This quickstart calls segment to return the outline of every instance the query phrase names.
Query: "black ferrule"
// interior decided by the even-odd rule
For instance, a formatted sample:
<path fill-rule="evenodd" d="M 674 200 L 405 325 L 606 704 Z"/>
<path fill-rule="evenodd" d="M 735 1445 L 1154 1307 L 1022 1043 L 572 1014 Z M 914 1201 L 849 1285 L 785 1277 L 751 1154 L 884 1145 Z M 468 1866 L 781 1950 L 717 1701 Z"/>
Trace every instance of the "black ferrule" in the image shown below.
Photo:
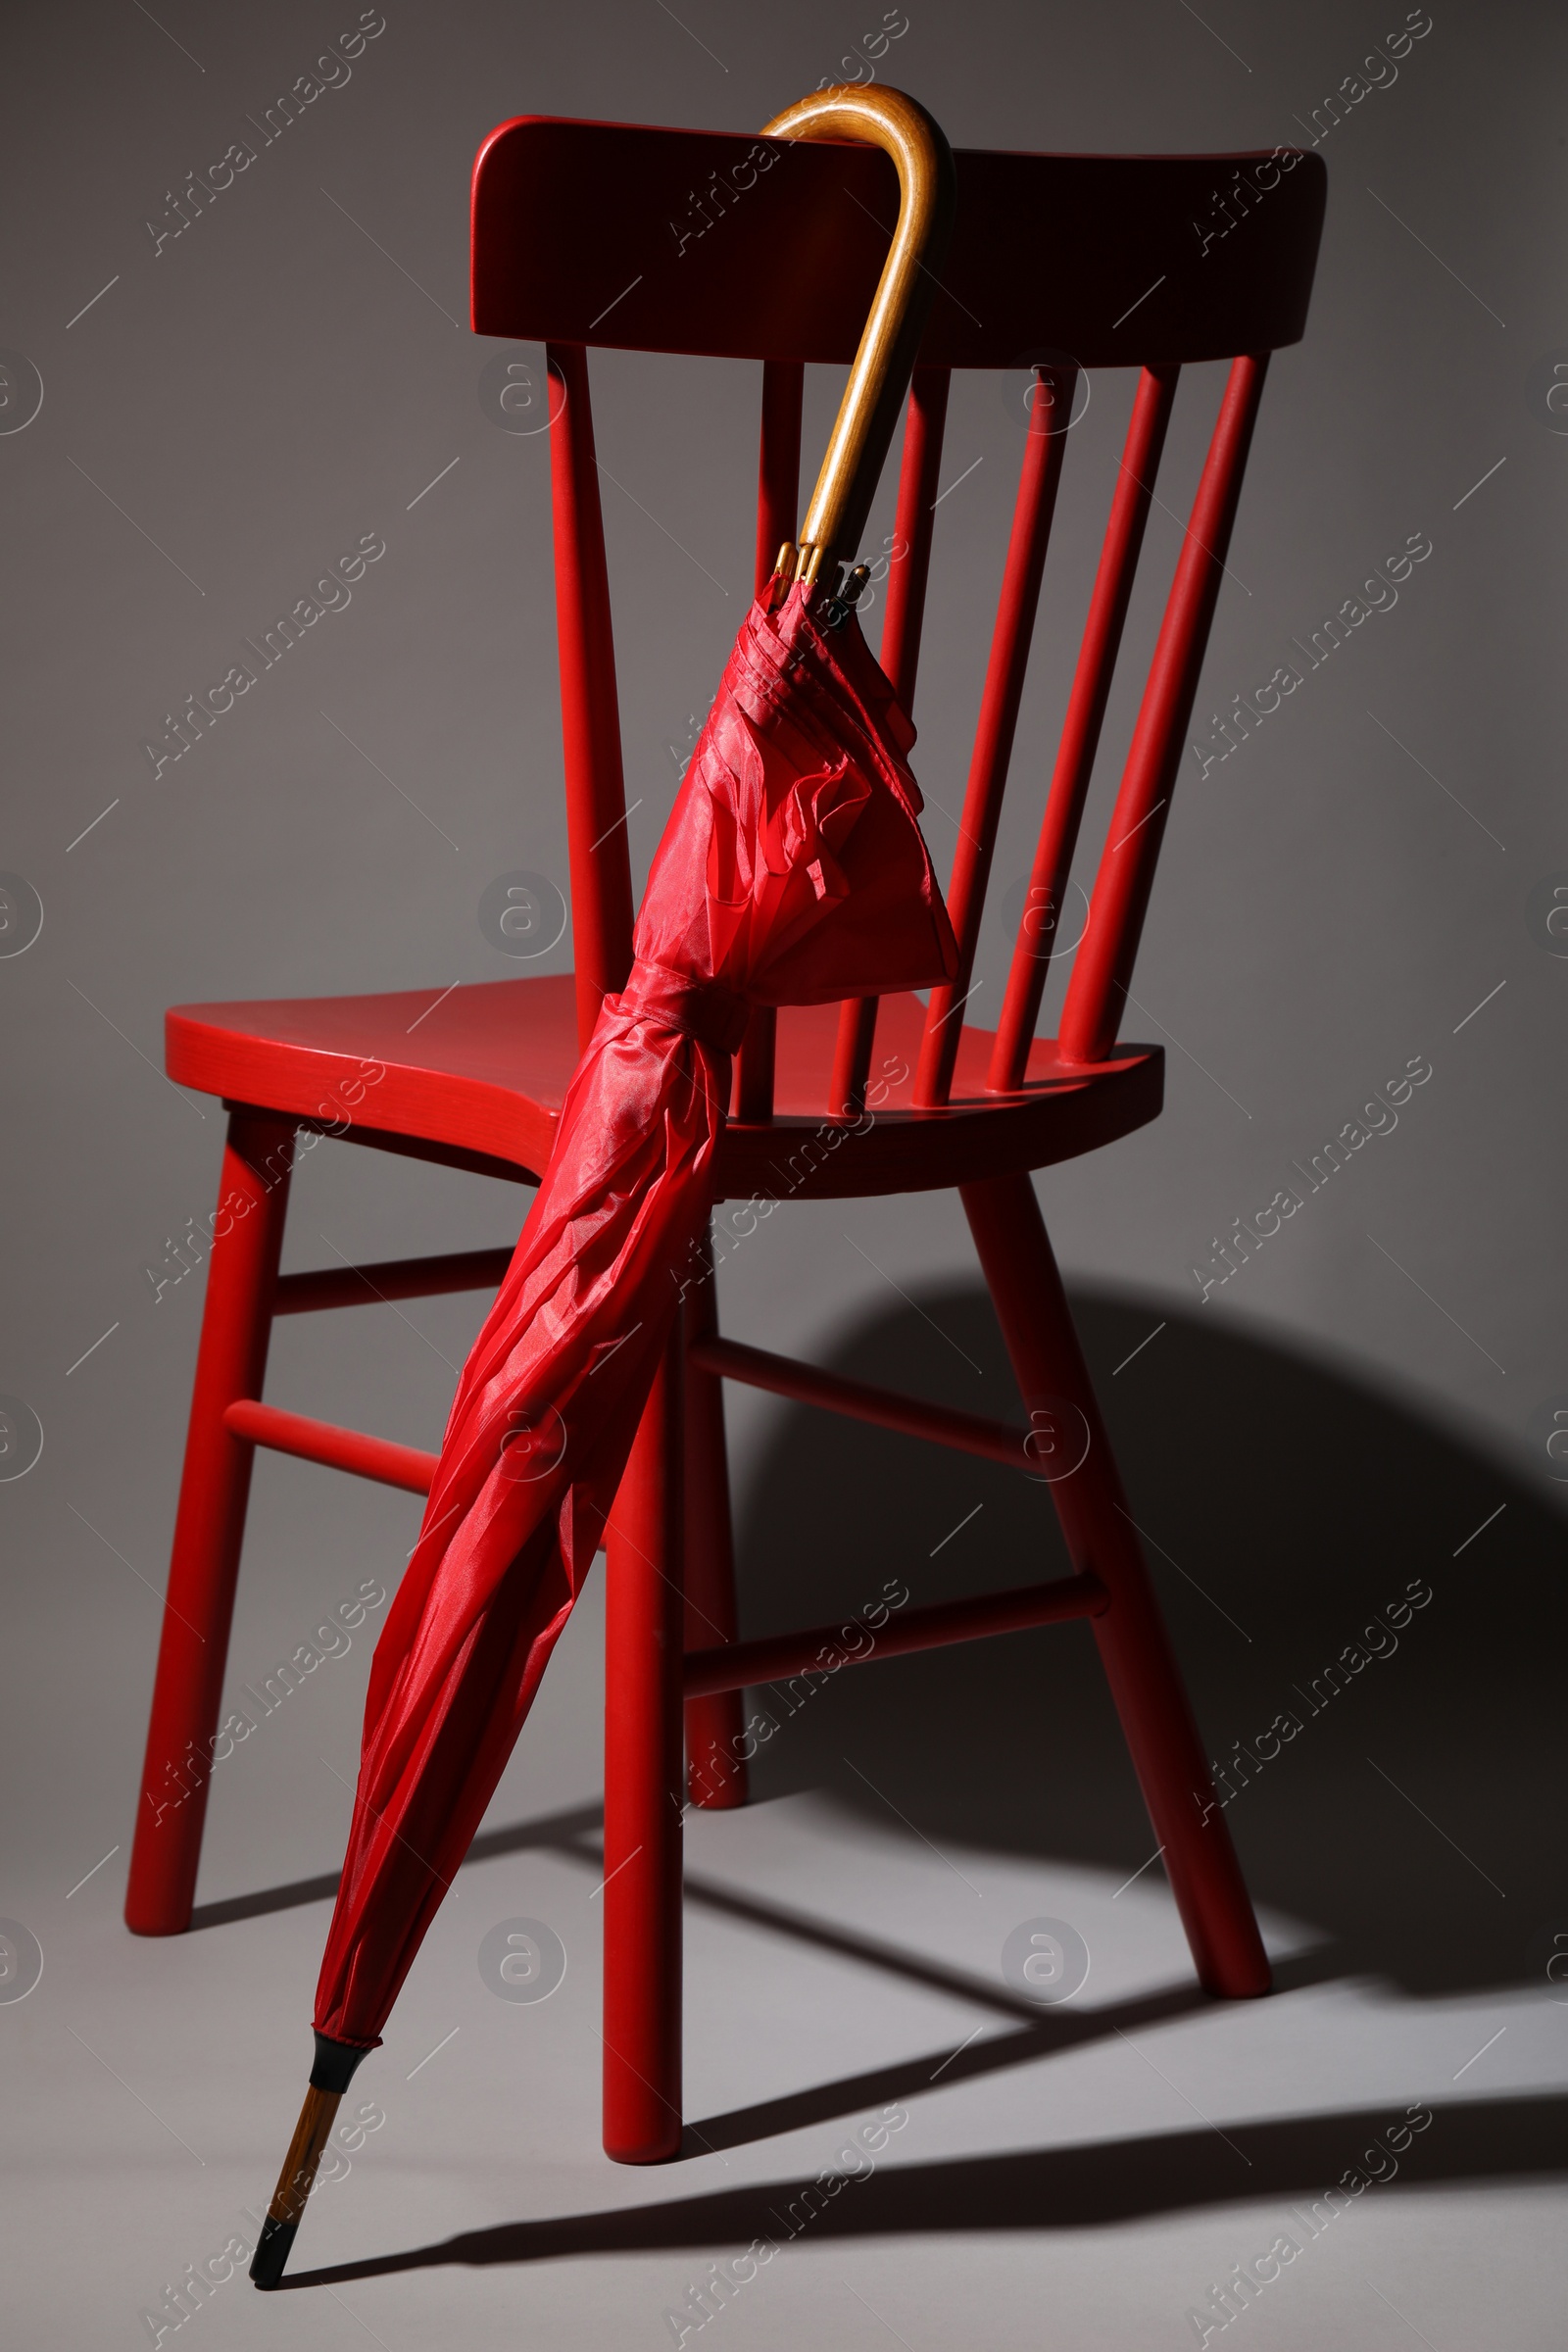
<path fill-rule="evenodd" d="M 256 2287 L 263 2291 L 274 2290 L 280 2283 L 298 2229 L 298 2222 L 280 2222 L 270 2216 L 264 2222 L 248 2275 Z"/>
<path fill-rule="evenodd" d="M 332 2039 L 315 2031 L 315 2060 L 310 2077 L 310 2085 L 320 2091 L 339 2094 L 346 2092 L 360 2062 L 370 2053 L 367 2047 L 354 2045 Z"/>

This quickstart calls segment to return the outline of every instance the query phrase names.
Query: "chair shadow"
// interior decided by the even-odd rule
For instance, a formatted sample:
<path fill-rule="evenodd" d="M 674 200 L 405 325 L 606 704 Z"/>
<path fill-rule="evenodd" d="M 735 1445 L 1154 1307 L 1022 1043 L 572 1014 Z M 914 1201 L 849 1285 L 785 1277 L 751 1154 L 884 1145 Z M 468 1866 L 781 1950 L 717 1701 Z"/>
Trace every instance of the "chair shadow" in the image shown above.
<path fill-rule="evenodd" d="M 466 1859 L 469 1863 L 538 1847 L 566 1846 L 585 1832 L 597 1831 L 602 1823 L 602 1806 L 592 1803 L 520 1824 L 481 1832 L 472 1841 Z M 190 1921 L 191 1932 L 219 1927 L 335 1897 L 340 1874 L 323 1874 L 194 1907 Z"/>
<path fill-rule="evenodd" d="M 1170 2022 L 1205 2009 L 1211 1998 L 1191 1981 L 1080 2012 L 1065 2006 L 1017 2022 L 1011 2032 L 987 2035 L 955 2053 L 949 2046 L 904 2058 L 855 2076 L 810 2084 L 808 2088 L 686 2125 L 680 2155 L 693 2158 L 849 2116 L 923 2093 L 940 2078 L 946 2088 L 1038 2061 L 1121 2034 Z M 965 1984 L 964 1998 L 974 1999 L 974 1991 Z"/>
<path fill-rule="evenodd" d="M 1125 1483 L 1210 1755 L 1229 1774 L 1227 1815 L 1254 1899 L 1324 1934 L 1338 1974 L 1380 1975 L 1411 1996 L 1434 1997 L 1525 1981 L 1527 1939 L 1546 1920 L 1568 1921 L 1568 1877 L 1541 1790 L 1562 1784 L 1568 1751 L 1559 1668 L 1568 1628 L 1563 1519 L 1524 1470 L 1347 1369 L 1166 1299 L 1082 1286 L 1072 1301 Z M 1151 1831 L 1087 1626 L 1079 1622 L 845 1670 L 811 1689 L 750 1694 L 779 1727 L 752 1767 L 758 1796 L 814 1788 L 886 1830 L 899 1812 L 930 1840 L 1128 1874 L 1150 1859 Z M 852 1615 L 895 1577 L 919 1604 L 1032 1581 L 1069 1566 L 1046 1491 L 1007 1469 L 799 1406 L 785 1406 L 745 1491 L 737 1524 L 743 1637 Z M 832 1369 L 1004 1418 L 1023 1418 L 988 1297 L 968 1286 L 943 1288 L 858 1326 L 831 1357 Z M 1265 1762 L 1248 1751 L 1283 1712 L 1298 1726 Z M 1412 1582 L 1431 1594 L 1398 1628 L 1396 1604 Z"/>
<path fill-rule="evenodd" d="M 1406 2151 L 1392 2159 L 1382 2146 L 1363 2172 L 1398 2167 L 1383 2185 L 1344 2191 L 1336 2209 L 1325 2195 L 1409 2112 L 1369 2108 L 1238 2125 L 1223 2137 L 1206 2129 L 915 2164 L 899 2163 L 896 2138 L 883 2161 L 824 2193 L 816 2176 L 759 2182 L 707 2194 L 468 2231 L 429 2245 L 285 2277 L 283 2289 L 305 2290 L 453 2264 L 480 2267 L 584 2256 L 746 2245 L 760 2238 L 778 2246 L 807 2230 L 814 2240 L 1069 2230 L 1111 2226 L 1246 2201 L 1302 2203 L 1293 2233 L 1302 2247 L 1333 2228 L 1355 2197 L 1490 2180 L 1559 2180 L 1568 2172 L 1568 2097 L 1544 2094 L 1439 2104 Z"/>
<path fill-rule="evenodd" d="M 1501 1458 L 1346 1370 L 1158 1298 L 1079 1286 L 1073 1306 L 1198 1715 L 1235 1792 L 1226 1810 L 1255 1898 L 1320 1931 L 1337 1973 L 1385 1976 L 1410 1996 L 1443 1996 L 1525 1981 L 1527 1940 L 1542 1922 L 1568 1919 L 1568 1879 L 1537 1795 L 1568 1763 L 1557 1668 L 1568 1619 L 1562 1519 L 1552 1500 Z M 1149 1860 L 1150 1831 L 1087 1627 L 1073 1623 L 846 1671 L 801 1692 L 753 1692 L 779 1727 L 752 1767 L 759 1797 L 815 1788 L 885 1828 L 892 1818 L 848 1759 L 873 1755 L 876 1786 L 923 1835 L 1033 1859 L 1083 1862 L 1125 1876 Z M 782 1407 L 737 1517 L 743 1631 L 749 1637 L 854 1612 L 896 1576 L 923 1602 L 1067 1570 L 1048 1494 L 1007 1470 L 802 1407 Z M 988 1299 L 979 1286 L 948 1287 L 860 1326 L 832 1355 L 833 1369 L 1004 1416 L 1020 1410 Z M 839 1924 L 689 1880 L 688 1896 L 888 1969 L 909 1960 Z M 600 1808 L 588 1805 L 479 1834 L 470 1860 L 545 1846 L 596 1862 Z M 337 1880 L 324 1875 L 198 1906 L 192 1928 L 217 1927 L 331 1897 Z M 1324 1672 L 1382 1611 L 1381 1647 L 1327 1695 Z M 1272 1762 L 1235 1756 L 1284 1710 L 1301 1725 Z M 1432 1595 L 1396 1632 L 1387 1609 L 1414 1579 Z M 1010 1995 L 963 1980 L 964 1995 L 1007 2010 Z"/>
<path fill-rule="evenodd" d="M 1199 1717 L 1234 1791 L 1226 1810 L 1256 1900 L 1317 1931 L 1320 1940 L 1276 1969 L 1279 1990 L 1354 1975 L 1380 1977 L 1405 1997 L 1434 1999 L 1524 1982 L 1526 1940 L 1540 1921 L 1568 1914 L 1568 1887 L 1535 1793 L 1565 1761 L 1553 1659 L 1565 1629 L 1561 1516 L 1520 1470 L 1346 1369 L 1152 1298 L 1081 1287 L 1073 1307 Z M 750 1694 L 780 1726 L 752 1768 L 760 1798 L 817 1788 L 885 1830 L 892 1818 L 849 1759 L 869 1761 L 877 1788 L 922 1836 L 1046 1863 L 1078 1862 L 1125 1877 L 1149 1859 L 1150 1830 L 1087 1628 L 1074 1624 L 841 1672 L 811 1689 Z M 1017 1474 L 798 1407 L 783 1407 L 747 1488 L 737 1525 L 745 1636 L 853 1613 L 894 1576 L 924 1603 L 1067 1570 L 1047 1494 Z M 907 2166 L 894 2152 L 812 2213 L 820 2237 L 1089 2228 L 1244 2200 L 1317 2199 L 1396 2118 L 1366 2109 Z M 1208 1997 L 1187 1981 L 1095 2009 L 1040 2011 L 1006 1989 L 826 1917 L 689 1874 L 687 1902 L 981 2004 L 1003 2027 L 955 2054 L 937 2049 L 693 2124 L 681 2153 L 703 2155 L 913 2097 L 931 2082 L 972 2080 L 1203 2008 Z M 299 2288 L 435 2267 L 781 2240 L 811 2181 L 784 2180 L 496 2229 L 284 2279 Z M 1020 1410 L 986 1296 L 951 1287 L 860 1326 L 831 1357 L 834 1369 L 1008 1418 Z M 1400 2161 L 1396 2189 L 1564 2175 L 1568 2097 L 1545 2094 L 1446 2103 Z M 546 1846 L 598 1870 L 600 1809 L 586 1806 L 480 1835 L 470 1858 Z M 330 1894 L 325 1878 L 203 1907 L 210 1926 Z M 1300 1727 L 1270 1762 L 1245 1750 L 1283 1710 Z M 1431 1593 L 1400 1627 L 1392 1606 L 1412 1583 Z"/>

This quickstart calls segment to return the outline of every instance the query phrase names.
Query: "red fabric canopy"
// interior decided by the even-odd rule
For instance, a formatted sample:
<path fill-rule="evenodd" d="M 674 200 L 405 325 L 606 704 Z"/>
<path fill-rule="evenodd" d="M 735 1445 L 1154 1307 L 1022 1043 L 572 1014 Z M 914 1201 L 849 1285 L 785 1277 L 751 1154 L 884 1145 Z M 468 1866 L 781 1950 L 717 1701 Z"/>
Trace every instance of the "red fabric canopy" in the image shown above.
<path fill-rule="evenodd" d="M 729 1094 L 731 1063 L 752 1004 L 808 1004 L 936 984 L 954 976 L 956 949 L 916 819 L 923 803 L 905 760 L 915 735 L 853 619 L 830 627 L 825 588 L 794 586 L 776 613 L 759 600 L 746 618 L 654 862 L 634 935 L 635 963 L 623 993 L 608 998 L 565 1098 L 554 1150 L 508 1273 L 459 1382 L 421 1532 L 374 1653 L 351 1838 L 317 1993 L 317 2031 L 358 2047 L 373 2046 L 430 1921 L 479 1824 L 592 1560 L 711 1199 L 711 1163 Z"/>

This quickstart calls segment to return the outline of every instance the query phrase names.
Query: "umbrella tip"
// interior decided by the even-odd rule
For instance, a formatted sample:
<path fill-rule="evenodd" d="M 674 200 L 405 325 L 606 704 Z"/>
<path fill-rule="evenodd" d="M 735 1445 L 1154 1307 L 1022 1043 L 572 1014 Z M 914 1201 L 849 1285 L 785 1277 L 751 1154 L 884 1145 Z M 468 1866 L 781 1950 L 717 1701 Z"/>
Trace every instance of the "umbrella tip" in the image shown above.
<path fill-rule="evenodd" d="M 248 2275 L 258 2290 L 270 2291 L 279 2286 L 299 2227 L 298 2221 L 280 2221 L 270 2214 L 264 2222 Z"/>
<path fill-rule="evenodd" d="M 343 2095 L 368 2048 L 339 2041 L 316 2031 L 316 2057 L 300 2117 L 250 2267 L 249 2276 L 259 2290 L 272 2290 L 280 2284 L 301 2218 Z"/>

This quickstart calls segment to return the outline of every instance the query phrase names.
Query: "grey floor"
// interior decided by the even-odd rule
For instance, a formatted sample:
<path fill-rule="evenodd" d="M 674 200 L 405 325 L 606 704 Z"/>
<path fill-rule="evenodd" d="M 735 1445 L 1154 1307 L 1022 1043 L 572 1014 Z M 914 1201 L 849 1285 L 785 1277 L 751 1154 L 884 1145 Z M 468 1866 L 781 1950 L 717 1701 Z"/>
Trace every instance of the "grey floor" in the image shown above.
<path fill-rule="evenodd" d="M 42 1979 L 0 2014 L 9 2123 L 7 2308 L 15 2342 L 279 2342 L 315 2347 L 641 2343 L 1179 2346 L 1221 2331 L 1214 2291 L 1240 2264 L 1264 2275 L 1227 2325 L 1265 2352 L 1310 2344 L 1554 2347 L 1561 2342 L 1568 2004 L 1553 1999 L 1538 1932 L 1568 1921 L 1544 1809 L 1560 1743 L 1539 1670 L 1562 1615 L 1557 1519 L 1494 1463 L 1326 1366 L 1171 1315 L 1135 1391 L 1108 1370 L 1154 1319 L 1142 1300 L 1100 1294 L 1079 1301 L 1135 1500 L 1217 1758 L 1293 1706 L 1302 1731 L 1236 1795 L 1232 1817 L 1279 1976 L 1272 1998 L 1229 2006 L 1200 1995 L 1081 1627 L 846 1673 L 790 1710 L 776 1691 L 751 1809 L 688 1819 L 687 2152 L 662 2169 L 613 2167 L 598 2146 L 600 1588 L 578 1611 L 480 1838 L 343 2114 L 347 2137 L 304 2223 L 287 2294 L 261 2299 L 231 2264 L 270 2190 L 309 2065 L 306 2025 L 347 1812 L 370 1624 L 217 1773 L 196 1931 L 179 1940 L 135 1940 L 120 1923 L 124 1843 L 98 1866 L 89 1824 L 129 1820 L 123 1743 L 65 1721 L 72 1642 L 41 1647 L 18 1702 L 58 1763 L 51 1827 L 7 1884 L 7 1907 L 42 1947 Z M 889 1574 L 934 1598 L 1054 1561 L 1043 1497 L 1004 1476 L 772 1406 L 755 1426 L 739 1514 L 751 1627 L 869 1598 Z M 250 1681 L 398 1535 L 413 1507 L 294 1464 L 263 1466 L 231 1671 Z M 863 1329 L 839 1361 L 941 1391 L 946 1343 L 1000 1370 L 981 1301 L 956 1288 Z M 1066 1923 L 1088 1948 L 1089 1976 L 1070 2001 L 1036 2003 L 1003 1973 L 1006 1938 L 1041 1919 Z M 491 1930 L 542 1922 L 565 1951 L 565 1977 L 544 2001 L 503 1999 L 478 1963 Z M 1413 1584 L 1430 1595 L 1336 1695 L 1311 1708 L 1321 1670 Z M 760 2241 L 727 2295 L 710 2279 Z M 333 1541 L 298 1556 L 306 1515 Z"/>

